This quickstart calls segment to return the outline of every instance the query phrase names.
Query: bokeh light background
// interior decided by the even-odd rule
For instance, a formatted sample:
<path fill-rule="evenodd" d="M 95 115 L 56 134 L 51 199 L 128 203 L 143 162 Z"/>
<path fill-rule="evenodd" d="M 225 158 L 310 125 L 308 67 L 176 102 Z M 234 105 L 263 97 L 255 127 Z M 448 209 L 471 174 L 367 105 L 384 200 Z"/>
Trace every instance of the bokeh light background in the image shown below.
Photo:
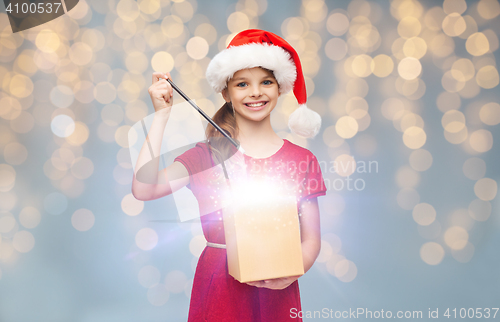
<path fill-rule="evenodd" d="M 322 250 L 313 268 L 300 279 L 303 310 L 366 308 L 372 310 L 419 310 L 455 308 L 498 307 L 500 282 L 500 229 L 498 200 L 500 97 L 497 61 L 499 57 L 500 5 L 497 0 L 394 1 L 252 0 L 229 1 L 163 0 L 82 1 L 66 15 L 38 27 L 13 35 L 4 10 L 0 15 L 0 321 L 185 321 L 194 269 L 205 242 L 198 222 L 179 223 L 172 196 L 144 203 L 131 196 L 132 169 L 126 134 L 132 125 L 154 111 L 147 92 L 153 70 L 171 72 L 175 82 L 211 116 L 224 101 L 210 89 L 204 75 L 208 62 L 241 30 L 254 27 L 273 31 L 288 40 L 299 53 L 306 78 L 309 106 L 323 116 L 322 132 L 310 141 L 289 134 L 286 120 L 297 105 L 292 93 L 282 98 L 271 119 L 279 135 L 312 150 L 321 162 L 329 193 L 320 199 L 322 222 Z"/>

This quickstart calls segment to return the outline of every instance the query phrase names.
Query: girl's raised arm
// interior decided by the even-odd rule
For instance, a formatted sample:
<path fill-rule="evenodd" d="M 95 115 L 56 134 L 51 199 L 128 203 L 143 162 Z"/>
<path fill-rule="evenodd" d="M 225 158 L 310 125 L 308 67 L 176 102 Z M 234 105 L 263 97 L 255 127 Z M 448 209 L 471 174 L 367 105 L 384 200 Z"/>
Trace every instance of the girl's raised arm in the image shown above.
<path fill-rule="evenodd" d="M 161 171 L 157 171 L 159 164 L 159 159 L 163 134 L 170 115 L 173 102 L 173 89 L 166 79 L 171 77 L 169 73 L 154 72 L 152 79 L 152 84 L 148 89 L 155 111 L 155 113 L 151 127 L 145 142 L 142 147 L 134 171 L 132 186 L 132 193 L 137 200 L 153 200 L 172 193 L 189 183 L 189 175 L 187 169 L 180 162 L 176 162 Z M 151 153 L 155 156 L 152 160 Z"/>

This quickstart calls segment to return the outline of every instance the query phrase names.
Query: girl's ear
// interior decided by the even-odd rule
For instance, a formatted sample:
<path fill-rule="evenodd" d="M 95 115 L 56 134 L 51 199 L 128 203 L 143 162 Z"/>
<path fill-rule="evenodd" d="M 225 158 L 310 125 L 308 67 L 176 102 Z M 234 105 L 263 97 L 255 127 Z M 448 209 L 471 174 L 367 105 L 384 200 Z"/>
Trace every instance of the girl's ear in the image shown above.
<path fill-rule="evenodd" d="M 227 87 L 225 88 L 221 91 L 221 93 L 225 101 L 228 103 L 231 101 L 229 97 Z"/>

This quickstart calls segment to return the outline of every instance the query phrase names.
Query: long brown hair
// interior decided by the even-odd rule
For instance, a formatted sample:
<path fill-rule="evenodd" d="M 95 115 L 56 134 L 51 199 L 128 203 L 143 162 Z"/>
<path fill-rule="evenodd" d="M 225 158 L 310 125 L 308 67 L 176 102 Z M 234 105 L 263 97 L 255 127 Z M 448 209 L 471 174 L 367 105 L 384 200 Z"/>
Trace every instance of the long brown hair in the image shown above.
<path fill-rule="evenodd" d="M 212 118 L 214 122 L 222 128 L 231 138 L 235 139 L 238 133 L 238 129 L 236 119 L 233 113 L 233 109 L 231 103 L 226 102 L 215 114 Z M 215 137 L 222 137 L 223 135 L 214 127 L 210 124 L 208 124 L 205 133 L 207 139 Z"/>
<path fill-rule="evenodd" d="M 236 150 L 229 141 L 224 138 L 226 137 L 210 124 L 208 124 L 205 133 L 211 152 L 215 155 L 214 162 L 217 164 L 229 158 Z M 230 102 L 226 102 L 215 114 L 212 119 L 220 127 L 232 138 L 235 139 L 238 134 L 238 128 L 235 116 L 234 116 L 233 108 Z"/>

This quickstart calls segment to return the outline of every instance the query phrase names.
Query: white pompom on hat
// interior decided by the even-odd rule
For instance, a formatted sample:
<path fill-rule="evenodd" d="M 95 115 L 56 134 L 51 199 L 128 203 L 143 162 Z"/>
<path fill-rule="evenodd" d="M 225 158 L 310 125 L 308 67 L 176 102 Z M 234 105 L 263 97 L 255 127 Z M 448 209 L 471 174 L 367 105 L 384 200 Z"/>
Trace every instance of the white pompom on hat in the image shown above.
<path fill-rule="evenodd" d="M 261 67 L 272 70 L 279 85 L 280 93 L 285 94 L 292 89 L 300 107 L 290 115 L 288 125 L 291 131 L 303 137 L 312 138 L 318 133 L 321 126 L 321 116 L 316 112 L 311 110 L 306 106 L 307 96 L 304 78 L 298 54 L 290 44 L 280 37 L 270 32 L 256 29 L 250 29 L 238 33 L 229 44 L 227 48 L 215 56 L 207 67 L 206 78 L 216 92 L 220 92 L 227 86 L 227 82 L 232 78 L 235 72 L 244 69 L 256 67 Z"/>

